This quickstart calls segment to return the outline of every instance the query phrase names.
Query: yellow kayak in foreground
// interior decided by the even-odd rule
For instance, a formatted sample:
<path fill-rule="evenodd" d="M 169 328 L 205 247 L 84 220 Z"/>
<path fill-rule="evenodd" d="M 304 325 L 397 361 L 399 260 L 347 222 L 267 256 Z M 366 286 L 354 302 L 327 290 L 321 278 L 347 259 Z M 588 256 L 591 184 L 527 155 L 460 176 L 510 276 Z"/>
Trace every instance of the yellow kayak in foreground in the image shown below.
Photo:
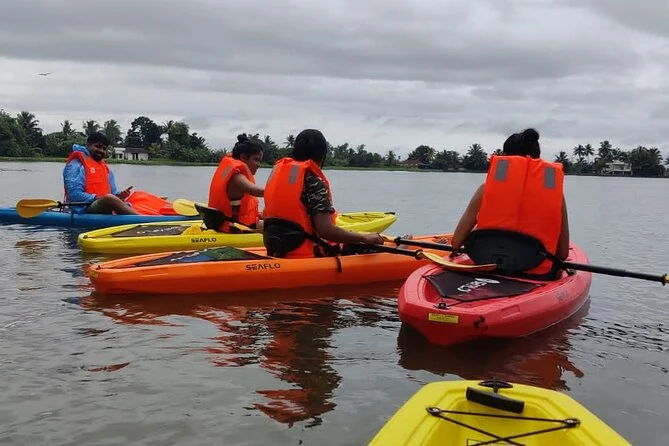
<path fill-rule="evenodd" d="M 142 254 L 211 248 L 215 247 L 228 246 L 242 248 L 259 247 L 263 246 L 263 238 L 260 232 L 237 234 L 223 233 L 211 230 L 203 229 L 202 219 L 193 221 L 149 223 L 116 226 L 83 233 L 78 236 L 78 244 L 84 252 L 103 254 Z M 338 214 L 336 225 L 352 231 L 369 232 L 382 232 L 392 225 L 397 218 L 394 212 L 352 212 Z"/>
<path fill-rule="evenodd" d="M 422 388 L 400 408 L 371 441 L 370 445 L 456 445 L 460 446 L 491 445 L 497 446 L 504 445 L 596 445 L 607 446 L 630 445 L 627 441 L 585 408 L 567 395 L 556 391 L 525 385 L 494 381 L 461 380 L 430 383 Z"/>

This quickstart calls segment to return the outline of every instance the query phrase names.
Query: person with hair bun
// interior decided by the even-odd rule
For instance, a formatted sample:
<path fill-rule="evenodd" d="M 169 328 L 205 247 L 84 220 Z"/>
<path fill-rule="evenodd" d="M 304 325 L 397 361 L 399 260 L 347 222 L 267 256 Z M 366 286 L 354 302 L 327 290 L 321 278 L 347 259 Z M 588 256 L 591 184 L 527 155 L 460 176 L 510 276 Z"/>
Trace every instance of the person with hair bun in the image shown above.
<path fill-rule="evenodd" d="M 481 252 L 488 252 L 487 258 L 504 258 L 517 264 L 537 265 L 522 271 L 522 276 L 544 280 L 553 280 L 558 278 L 561 272 L 555 259 L 565 260 L 569 253 L 569 230 L 567 208 L 563 193 L 563 167 L 561 163 L 551 163 L 540 159 L 539 133 L 531 128 L 509 136 L 504 143 L 501 156 L 492 156 L 485 183 L 477 189 L 460 219 L 452 237 L 453 256 L 458 256 L 456 252 L 463 244 L 467 253 L 476 248 Z M 547 255 L 537 251 L 532 259 L 527 259 L 527 253 L 505 251 L 522 244 L 525 248 L 530 245 L 540 247 Z M 492 253 L 494 249 L 503 251 Z"/>
<path fill-rule="evenodd" d="M 264 193 L 264 188 L 256 185 L 254 176 L 262 162 L 264 150 L 262 142 L 256 139 L 251 139 L 245 134 L 239 134 L 231 154 L 228 154 L 222 158 L 213 176 L 210 184 L 208 206 L 217 210 L 222 214 L 221 220 L 214 229 L 220 232 L 235 233 L 240 231 L 231 225 L 232 221 L 254 229 L 262 229 L 262 222 L 258 208 L 259 202 L 258 197 L 262 197 Z"/>
<path fill-rule="evenodd" d="M 319 257 L 354 254 L 365 251 L 349 244 L 382 244 L 383 240 L 378 233 L 360 233 L 346 230 L 335 225 L 337 213 L 333 205 L 331 190 L 328 180 L 321 169 L 325 161 L 328 150 L 326 138 L 319 130 L 307 129 L 299 133 L 295 139 L 291 156 L 277 160 L 266 184 L 263 240 L 269 255 L 284 258 L 300 258 Z"/>

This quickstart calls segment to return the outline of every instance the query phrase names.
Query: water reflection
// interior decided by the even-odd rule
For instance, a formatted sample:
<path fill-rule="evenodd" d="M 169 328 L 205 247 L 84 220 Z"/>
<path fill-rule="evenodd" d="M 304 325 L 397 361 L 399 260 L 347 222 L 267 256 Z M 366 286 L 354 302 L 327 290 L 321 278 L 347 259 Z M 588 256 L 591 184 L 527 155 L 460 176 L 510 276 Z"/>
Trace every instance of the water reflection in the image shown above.
<path fill-rule="evenodd" d="M 262 388 L 255 391 L 262 398 L 252 406 L 275 420 L 289 425 L 308 420 L 307 427 L 322 424 L 321 416 L 335 408 L 332 397 L 342 378 L 332 366 L 333 359 L 329 351 L 335 348 L 332 338 L 334 332 L 344 327 L 372 325 L 388 319 L 396 319 L 396 295 L 399 284 L 391 283 L 329 289 L 246 293 L 242 295 L 172 296 L 101 296 L 94 293 L 78 302 L 82 307 L 100 312 L 120 323 L 133 324 L 177 326 L 169 320 L 176 316 L 185 316 L 205 320 L 217 326 L 219 334 L 211 338 L 215 343 L 204 348 L 211 363 L 220 367 L 235 367 L 257 364 L 283 383 L 279 388 Z"/>
<path fill-rule="evenodd" d="M 403 324 L 398 338 L 399 364 L 408 370 L 425 370 L 439 375 L 453 374 L 465 379 L 499 379 L 557 390 L 570 390 L 562 375 L 567 371 L 579 379 L 584 376 L 583 372 L 573 364 L 569 357 L 571 348 L 570 333 L 581 326 L 587 315 L 590 305 L 589 299 L 580 310 L 567 320 L 561 323 L 525 338 L 506 340 L 487 340 L 446 347 L 433 345 L 424 340 L 421 335 L 410 327 Z"/>

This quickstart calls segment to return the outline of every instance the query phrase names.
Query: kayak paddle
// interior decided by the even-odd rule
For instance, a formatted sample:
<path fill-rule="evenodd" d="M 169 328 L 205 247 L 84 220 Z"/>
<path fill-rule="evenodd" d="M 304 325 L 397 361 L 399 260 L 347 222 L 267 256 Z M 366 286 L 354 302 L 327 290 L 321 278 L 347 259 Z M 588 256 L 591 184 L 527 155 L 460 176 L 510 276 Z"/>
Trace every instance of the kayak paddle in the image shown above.
<path fill-rule="evenodd" d="M 60 208 L 70 206 L 90 205 L 89 202 L 63 202 L 47 199 L 22 199 L 17 202 L 16 209 L 18 215 L 24 218 L 31 218 L 39 215 L 49 209 L 56 208 Z"/>
<path fill-rule="evenodd" d="M 199 211 L 195 207 L 196 204 L 202 207 L 208 207 L 202 203 L 197 203 L 193 201 L 185 199 L 179 198 L 173 201 L 172 204 L 173 208 L 177 214 L 184 216 L 195 216 L 199 215 Z M 230 222 L 231 226 L 235 227 L 241 231 L 246 233 L 263 232 L 260 230 L 256 230 L 235 222 Z"/>
<path fill-rule="evenodd" d="M 560 264 L 562 268 L 576 270 L 620 277 L 625 277 L 658 282 L 664 285 L 669 284 L 669 274 L 659 275 L 654 275 L 643 273 L 627 271 L 625 270 L 578 263 L 566 261 L 557 260 Z M 453 251 L 452 246 L 438 243 L 416 241 L 399 237 L 382 236 L 384 240 L 398 244 L 410 245 L 446 251 Z"/>
<path fill-rule="evenodd" d="M 180 198 L 173 200 L 172 205 L 174 209 L 179 215 L 186 216 L 196 216 L 200 214 L 195 208 L 193 201 Z"/>
<path fill-rule="evenodd" d="M 493 271 L 497 266 L 496 264 L 490 264 L 474 265 L 460 264 L 453 262 L 434 253 L 426 252 L 421 249 L 417 250 L 411 250 L 400 248 L 396 248 L 383 245 L 355 245 L 364 248 L 370 248 L 378 251 L 406 255 L 414 257 L 417 259 L 424 259 L 439 265 L 446 269 L 452 270 L 481 271 Z"/>

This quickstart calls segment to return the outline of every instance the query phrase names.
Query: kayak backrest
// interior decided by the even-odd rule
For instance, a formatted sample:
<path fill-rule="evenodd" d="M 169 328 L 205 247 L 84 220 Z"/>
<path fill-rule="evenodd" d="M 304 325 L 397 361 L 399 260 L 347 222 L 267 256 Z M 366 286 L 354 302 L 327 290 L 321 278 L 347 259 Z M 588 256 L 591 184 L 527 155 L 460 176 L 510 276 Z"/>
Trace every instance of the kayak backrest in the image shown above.
<path fill-rule="evenodd" d="M 200 215 L 207 229 L 218 231 L 225 221 L 230 221 L 230 219 L 222 212 L 217 209 L 195 203 L 194 206 Z"/>
<path fill-rule="evenodd" d="M 283 258 L 290 252 L 300 247 L 307 237 L 307 234 L 300 225 L 294 222 L 282 219 L 274 218 L 265 218 L 263 225 L 263 243 L 267 251 L 268 255 Z"/>
<path fill-rule="evenodd" d="M 498 265 L 498 270 L 510 273 L 517 273 L 529 270 L 538 266 L 546 259 L 546 249 L 540 241 L 530 236 L 516 232 L 504 230 L 485 229 L 472 231 L 465 241 L 464 246 L 465 253 L 477 264 L 485 264 L 494 263 Z"/>

